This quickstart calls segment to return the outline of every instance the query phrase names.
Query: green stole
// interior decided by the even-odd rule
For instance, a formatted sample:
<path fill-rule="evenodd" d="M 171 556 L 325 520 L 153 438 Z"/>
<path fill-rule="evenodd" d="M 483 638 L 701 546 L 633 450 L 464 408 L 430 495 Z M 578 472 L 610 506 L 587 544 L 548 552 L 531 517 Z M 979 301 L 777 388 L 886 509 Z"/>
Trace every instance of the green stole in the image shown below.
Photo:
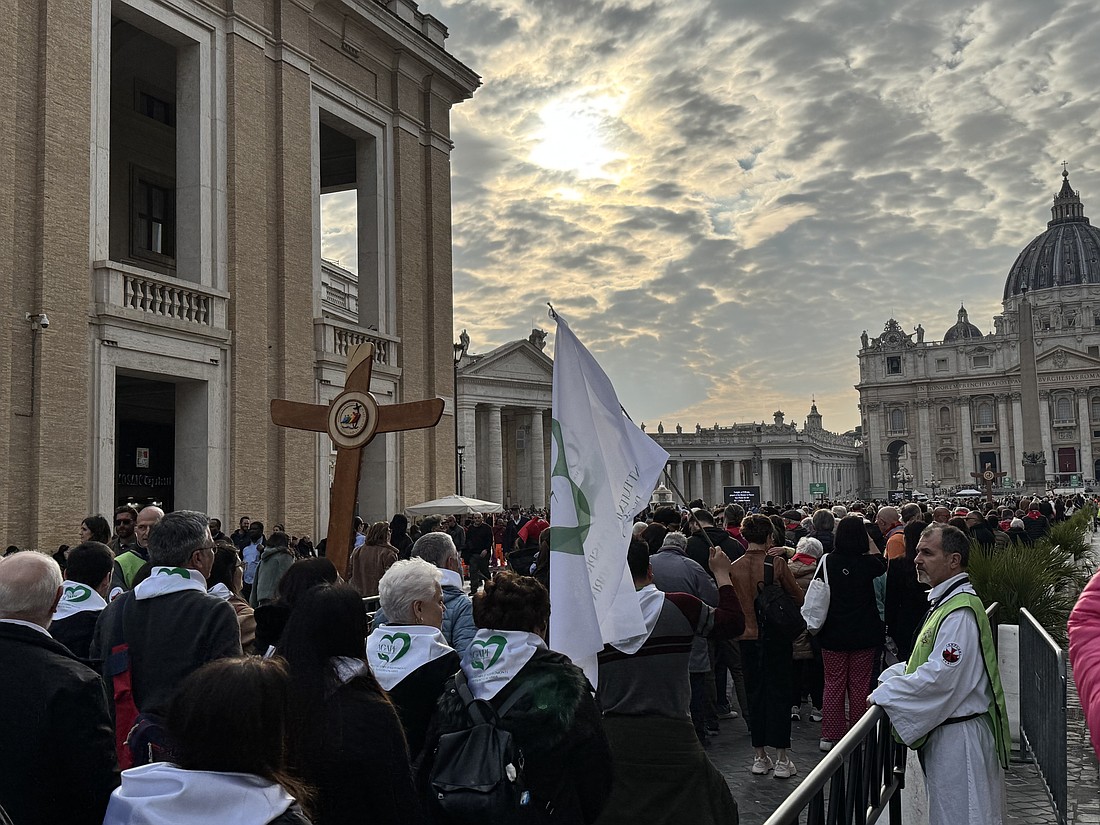
<path fill-rule="evenodd" d="M 1011 744 L 1008 717 L 1004 695 L 1000 679 L 997 656 L 987 615 L 980 599 L 973 593 L 958 593 L 936 606 L 924 623 L 907 664 L 906 674 L 910 674 L 927 662 L 934 650 L 938 631 L 944 619 L 955 610 L 967 608 L 973 612 L 978 625 L 982 653 L 993 696 L 985 715 L 991 724 L 1000 762 L 1003 768 L 1008 767 Z M 927 734 L 912 745 L 913 750 L 919 750 L 927 742 Z"/>

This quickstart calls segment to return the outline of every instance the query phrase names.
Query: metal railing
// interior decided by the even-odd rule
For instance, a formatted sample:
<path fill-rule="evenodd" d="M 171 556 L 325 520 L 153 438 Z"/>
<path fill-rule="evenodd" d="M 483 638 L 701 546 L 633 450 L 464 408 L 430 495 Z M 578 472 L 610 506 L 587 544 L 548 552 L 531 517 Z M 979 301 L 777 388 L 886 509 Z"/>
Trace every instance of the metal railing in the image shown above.
<path fill-rule="evenodd" d="M 1032 755 L 1045 784 L 1060 825 L 1067 823 L 1067 677 L 1064 651 L 1026 609 L 1020 609 L 1019 648 L 1021 665 L 1020 676 L 1021 750 Z"/>
<path fill-rule="evenodd" d="M 821 760 L 805 779 L 766 821 L 764 825 L 799 825 L 802 812 L 806 813 L 805 825 L 874 825 L 885 811 L 889 811 L 889 825 L 901 825 L 901 791 L 903 787 L 907 747 L 894 741 L 888 716 L 882 708 L 876 705 L 871 707 L 851 729 Z M 985 610 L 992 628 L 995 645 L 999 603 L 994 603 Z"/>

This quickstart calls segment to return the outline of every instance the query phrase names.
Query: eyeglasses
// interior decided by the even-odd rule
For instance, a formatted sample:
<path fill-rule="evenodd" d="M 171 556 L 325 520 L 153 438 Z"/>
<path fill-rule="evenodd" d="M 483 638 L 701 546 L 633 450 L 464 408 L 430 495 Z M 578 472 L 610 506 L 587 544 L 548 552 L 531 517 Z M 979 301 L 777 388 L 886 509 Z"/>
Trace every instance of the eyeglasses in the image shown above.
<path fill-rule="evenodd" d="M 116 526 L 122 526 L 134 524 L 132 519 L 115 519 L 114 524 Z"/>

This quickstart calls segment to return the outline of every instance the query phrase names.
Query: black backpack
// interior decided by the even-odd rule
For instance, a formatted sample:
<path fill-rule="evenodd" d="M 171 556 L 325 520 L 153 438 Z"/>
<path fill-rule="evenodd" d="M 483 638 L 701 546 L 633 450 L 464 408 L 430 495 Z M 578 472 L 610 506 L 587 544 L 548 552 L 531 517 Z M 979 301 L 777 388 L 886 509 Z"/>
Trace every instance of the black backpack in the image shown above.
<path fill-rule="evenodd" d="M 488 702 L 475 699 L 469 689 L 465 675 L 461 670 L 454 676 L 454 689 L 465 705 L 471 724 L 469 728 L 441 735 L 435 749 L 429 778 L 435 821 L 460 825 L 504 825 L 523 821 L 524 811 L 531 803 L 530 793 L 524 788 L 523 775 L 524 759 L 521 749 L 515 745 L 511 733 L 499 726 L 499 722 L 527 691 L 527 684 L 518 686 L 497 711 Z"/>
<path fill-rule="evenodd" d="M 779 583 L 775 582 L 772 557 L 765 557 L 764 581 L 757 586 L 758 593 L 754 601 L 755 612 L 761 639 L 793 642 L 806 628 L 806 623 L 793 599 Z"/>

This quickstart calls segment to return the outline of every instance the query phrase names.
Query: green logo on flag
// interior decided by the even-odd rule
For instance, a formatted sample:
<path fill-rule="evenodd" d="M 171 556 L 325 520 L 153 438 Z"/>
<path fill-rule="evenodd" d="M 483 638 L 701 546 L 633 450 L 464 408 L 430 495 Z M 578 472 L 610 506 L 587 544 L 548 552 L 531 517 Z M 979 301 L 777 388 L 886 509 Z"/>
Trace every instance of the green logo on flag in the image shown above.
<path fill-rule="evenodd" d="M 570 476 L 565 456 L 565 450 L 560 424 L 555 418 L 551 420 L 551 434 L 557 449 L 557 456 L 550 476 L 563 479 L 568 485 L 572 500 L 577 522 L 576 527 L 557 526 L 550 529 L 550 545 L 552 550 L 583 556 L 583 546 L 592 523 L 591 507 L 583 492 Z"/>
<path fill-rule="evenodd" d="M 506 648 L 507 640 L 503 636 L 495 635 L 486 640 L 474 640 L 470 646 L 471 666 L 475 669 L 487 670 L 497 663 Z"/>
<path fill-rule="evenodd" d="M 74 603 L 79 603 L 89 599 L 92 592 L 88 587 L 81 585 L 72 585 L 65 588 L 64 593 L 64 599 L 69 602 Z"/>
<path fill-rule="evenodd" d="M 384 661 L 391 662 L 395 662 L 401 658 L 408 652 L 411 647 L 411 638 L 409 634 L 401 632 L 392 634 L 384 635 L 381 640 L 378 647 L 378 657 Z"/>
<path fill-rule="evenodd" d="M 190 579 L 190 575 L 186 568 L 174 567 L 176 568 L 162 568 L 158 570 L 157 575 L 177 575 L 185 579 Z"/>

